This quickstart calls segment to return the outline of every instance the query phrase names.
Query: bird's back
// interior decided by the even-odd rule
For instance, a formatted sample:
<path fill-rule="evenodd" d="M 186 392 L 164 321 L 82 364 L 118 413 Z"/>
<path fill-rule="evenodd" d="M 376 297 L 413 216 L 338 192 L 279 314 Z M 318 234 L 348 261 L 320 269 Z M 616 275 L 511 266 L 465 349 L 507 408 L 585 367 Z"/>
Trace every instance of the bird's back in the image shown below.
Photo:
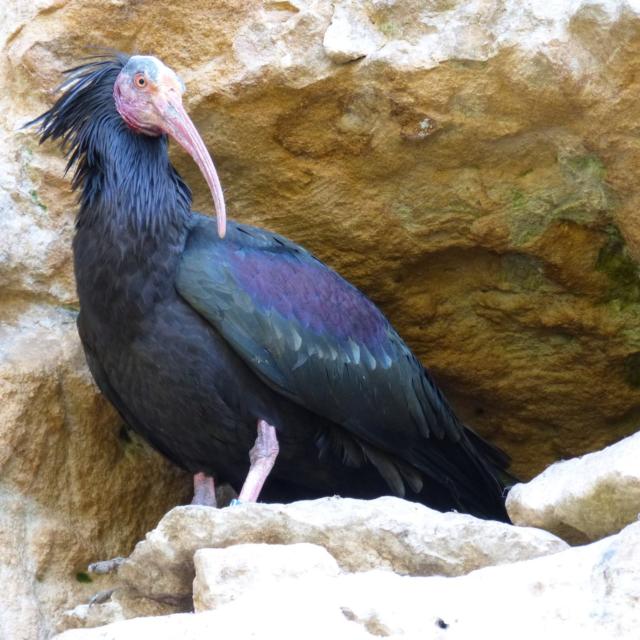
<path fill-rule="evenodd" d="M 165 131 L 176 137 L 204 169 L 205 177 L 215 188 L 213 165 L 180 103 L 158 102 L 158 109 L 146 109 L 147 100 L 162 99 L 162 85 L 146 91 L 155 80 L 144 69 L 152 68 L 169 83 L 166 98 L 176 101 L 178 82 L 153 60 L 119 56 L 91 61 L 72 71 L 65 92 L 41 119 L 41 140 L 59 139 L 76 169 L 73 186 L 82 188 L 73 250 L 80 308 L 79 330 L 96 383 L 129 424 L 166 455 L 189 470 L 216 472 L 237 484 L 245 469 L 258 418 L 276 426 L 281 446 L 269 491 L 280 498 L 335 494 L 367 497 L 393 491 L 441 508 L 457 508 L 490 517 L 506 518 L 498 470 L 505 460 L 461 425 L 429 376 L 379 310 L 363 294 L 296 244 L 263 230 L 231 223 L 227 239 L 220 241 L 212 220 L 192 215 L 190 191 L 169 162 Z M 123 113 L 116 108 L 114 94 L 134 96 Z M 221 217 L 218 232 L 225 232 Z"/>
<path fill-rule="evenodd" d="M 375 467 L 395 494 L 421 497 L 443 493 L 450 507 L 497 514 L 505 518 L 500 470 L 508 460 L 462 425 L 432 379 L 376 306 L 362 293 L 298 245 L 278 235 L 247 225 L 230 223 L 226 239 L 220 241 L 210 218 L 196 217 L 185 247 L 176 280 L 179 293 L 219 331 L 243 360 L 270 389 L 327 422 L 329 426 L 317 437 L 321 455 L 336 452 L 351 464 Z"/>

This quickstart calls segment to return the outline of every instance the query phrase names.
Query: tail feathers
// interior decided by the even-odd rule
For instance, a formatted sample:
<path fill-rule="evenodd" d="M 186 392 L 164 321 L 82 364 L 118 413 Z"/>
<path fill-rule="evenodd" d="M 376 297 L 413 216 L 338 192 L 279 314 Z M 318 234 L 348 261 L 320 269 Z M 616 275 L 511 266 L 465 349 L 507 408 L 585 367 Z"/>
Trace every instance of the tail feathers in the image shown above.
<path fill-rule="evenodd" d="M 497 446 L 489 442 L 482 437 L 469 427 L 465 427 L 465 431 L 468 438 L 474 447 L 487 461 L 491 469 L 491 472 L 496 476 L 503 487 L 503 494 L 506 498 L 506 493 L 512 486 L 521 480 L 506 470 L 511 462 L 510 456 Z"/>
<path fill-rule="evenodd" d="M 426 441 L 415 457 L 416 465 L 424 474 L 429 481 L 417 497 L 419 501 L 429 505 L 432 494 L 444 491 L 448 497 L 449 507 L 483 518 L 509 522 L 504 503 L 505 498 L 504 493 L 505 485 L 501 477 L 502 469 L 476 448 L 471 440 L 464 435 L 457 443 L 446 441 Z"/>
<path fill-rule="evenodd" d="M 456 442 L 450 439 L 424 438 L 417 440 L 400 455 L 376 447 L 337 427 L 331 427 L 321 430 L 316 441 L 321 458 L 337 458 L 349 467 L 362 470 L 370 464 L 384 480 L 393 494 L 444 511 L 453 509 L 483 518 L 509 521 L 504 504 L 505 490 L 515 479 L 504 470 L 510 459 L 499 449 L 484 440 L 473 431 L 460 425 L 461 436 Z"/>
<path fill-rule="evenodd" d="M 487 442 L 472 431 L 467 431 L 467 436 L 462 443 L 463 448 L 472 462 L 481 480 L 474 484 L 472 493 L 476 497 L 477 503 L 489 518 L 509 522 L 509 518 L 505 508 L 506 487 L 513 483 L 505 484 L 505 478 L 512 479 L 505 469 L 509 462 L 509 457 L 501 450 Z M 473 436 L 469 437 L 470 432 Z"/>

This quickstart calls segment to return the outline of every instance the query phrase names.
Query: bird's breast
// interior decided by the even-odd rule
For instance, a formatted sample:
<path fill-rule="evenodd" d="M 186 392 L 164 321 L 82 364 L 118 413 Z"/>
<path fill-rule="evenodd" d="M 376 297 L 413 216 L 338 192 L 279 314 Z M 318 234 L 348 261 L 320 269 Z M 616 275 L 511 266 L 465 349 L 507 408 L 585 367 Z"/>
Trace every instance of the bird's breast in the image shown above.
<path fill-rule="evenodd" d="M 176 300 L 175 279 L 184 242 L 183 238 L 172 236 L 163 240 L 150 233 L 127 233 L 123 229 L 116 233 L 109 229 L 93 228 L 79 229 L 74 239 L 74 268 L 78 297 L 82 309 L 97 322 L 133 334 L 141 325 L 155 314 L 158 306 Z"/>

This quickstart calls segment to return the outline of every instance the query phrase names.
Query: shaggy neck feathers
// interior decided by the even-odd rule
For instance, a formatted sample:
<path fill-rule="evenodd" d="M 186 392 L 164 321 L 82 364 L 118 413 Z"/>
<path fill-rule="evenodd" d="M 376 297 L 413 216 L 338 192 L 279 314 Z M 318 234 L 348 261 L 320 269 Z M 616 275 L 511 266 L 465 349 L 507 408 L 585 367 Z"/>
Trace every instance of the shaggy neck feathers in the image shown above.
<path fill-rule="evenodd" d="M 120 340 L 133 340 L 157 305 L 175 297 L 174 279 L 188 231 L 191 214 L 191 193 L 169 162 L 166 137 L 150 137 L 133 132 L 116 111 L 113 95 L 114 83 L 127 58 L 119 56 L 111 59 L 99 59 L 69 72 L 69 78 L 63 86 L 64 92 L 52 108 L 31 124 L 39 124 L 41 142 L 48 139 L 59 140 L 68 159 L 67 170 L 74 168 L 72 187 L 80 191 L 73 250 L 77 290 L 83 315 L 102 327 L 104 336 L 115 336 Z"/>
<path fill-rule="evenodd" d="M 118 74 L 126 63 L 128 57 L 120 55 L 114 58 L 100 58 L 70 71 L 68 79 L 62 86 L 65 91 L 52 108 L 31 124 L 40 124 L 40 142 L 50 139 L 59 140 L 68 159 L 67 170 L 75 168 L 72 184 L 74 189 L 80 189 L 79 210 L 76 222 L 78 229 L 92 228 L 106 238 L 122 241 L 123 234 L 134 240 L 145 240 L 168 233 L 172 236 L 185 225 L 190 215 L 191 192 L 169 162 L 166 136 L 152 137 L 139 134 L 130 129 L 116 110 L 113 95 L 113 87 Z"/>

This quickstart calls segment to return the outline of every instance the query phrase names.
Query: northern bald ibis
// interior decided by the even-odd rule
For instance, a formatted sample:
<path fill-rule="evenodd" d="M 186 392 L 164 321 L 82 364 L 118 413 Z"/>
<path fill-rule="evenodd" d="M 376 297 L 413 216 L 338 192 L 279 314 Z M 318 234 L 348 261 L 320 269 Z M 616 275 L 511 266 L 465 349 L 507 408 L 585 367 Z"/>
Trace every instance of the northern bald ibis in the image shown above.
<path fill-rule="evenodd" d="M 296 243 L 266 230 L 226 220 L 223 195 L 210 155 L 181 103 L 184 86 L 175 73 L 153 56 L 117 56 L 93 59 L 70 71 L 60 99 L 37 120 L 41 141 L 59 139 L 75 172 L 72 185 L 81 192 L 73 248 L 80 312 L 77 325 L 89 366 L 97 385 L 129 426 L 163 454 L 195 476 L 195 501 L 213 503 L 213 475 L 241 487 L 240 500 L 256 500 L 270 472 L 262 498 L 284 500 L 337 494 L 363 498 L 392 493 L 444 510 L 455 509 L 505 521 L 504 495 L 506 456 L 461 423 L 428 373 L 380 311 L 365 295 Z M 191 211 L 191 193 L 168 159 L 168 137 L 172 138 L 196 160 L 212 192 L 218 220 Z M 247 453 L 251 448 L 250 469 L 247 476 Z"/>

